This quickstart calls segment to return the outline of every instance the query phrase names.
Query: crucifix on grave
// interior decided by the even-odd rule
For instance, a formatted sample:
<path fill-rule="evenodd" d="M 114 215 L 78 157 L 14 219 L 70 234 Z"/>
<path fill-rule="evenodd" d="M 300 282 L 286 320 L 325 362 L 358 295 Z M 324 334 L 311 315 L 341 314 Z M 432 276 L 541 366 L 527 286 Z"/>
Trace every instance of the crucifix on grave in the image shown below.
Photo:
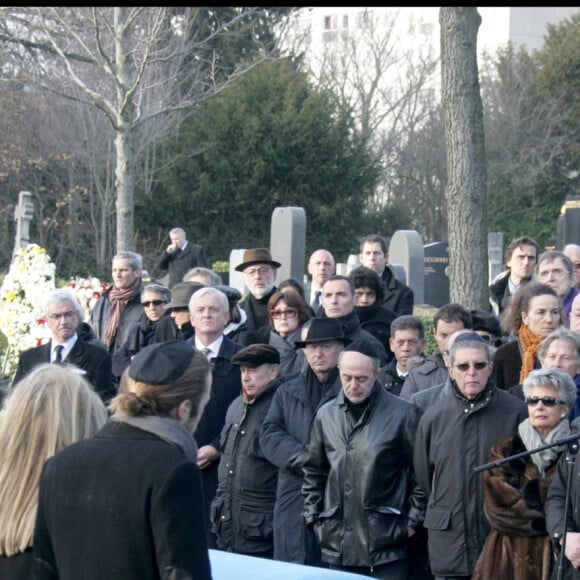
<path fill-rule="evenodd" d="M 20 191 L 18 204 L 15 209 L 16 232 L 13 256 L 21 249 L 26 248 L 29 244 L 29 226 L 34 214 L 34 205 L 32 201 L 32 194 L 27 191 Z"/>

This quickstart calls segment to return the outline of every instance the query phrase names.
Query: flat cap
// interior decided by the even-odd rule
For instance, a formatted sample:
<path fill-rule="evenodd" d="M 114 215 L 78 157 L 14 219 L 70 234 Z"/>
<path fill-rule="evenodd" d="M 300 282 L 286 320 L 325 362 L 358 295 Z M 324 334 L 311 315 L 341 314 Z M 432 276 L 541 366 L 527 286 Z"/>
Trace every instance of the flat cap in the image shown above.
<path fill-rule="evenodd" d="M 171 383 L 181 377 L 189 366 L 196 350 L 184 341 L 176 340 L 152 344 L 141 349 L 131 360 L 128 373 L 131 378 L 137 381 L 152 385 L 163 385 Z"/>
<path fill-rule="evenodd" d="M 232 364 L 251 368 L 255 368 L 263 364 L 280 364 L 280 356 L 277 349 L 267 344 L 253 344 L 238 351 L 231 359 Z"/>
<path fill-rule="evenodd" d="M 360 338 L 355 340 L 349 344 L 344 348 L 344 352 L 350 351 L 357 352 L 372 358 L 379 359 L 381 358 L 381 354 L 377 348 L 375 344 L 366 338 Z"/>

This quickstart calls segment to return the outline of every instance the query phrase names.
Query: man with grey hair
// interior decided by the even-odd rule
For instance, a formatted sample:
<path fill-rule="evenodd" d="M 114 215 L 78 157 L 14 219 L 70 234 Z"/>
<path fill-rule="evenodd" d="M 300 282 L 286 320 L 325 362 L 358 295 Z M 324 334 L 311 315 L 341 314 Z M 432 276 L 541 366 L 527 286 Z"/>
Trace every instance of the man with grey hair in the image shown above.
<path fill-rule="evenodd" d="M 187 271 L 183 277 L 182 282 L 189 282 L 191 281 L 198 282 L 206 286 L 217 286 L 222 284 L 222 279 L 220 275 L 212 270 L 201 266 L 197 266 Z"/>
<path fill-rule="evenodd" d="M 169 235 L 171 242 L 166 249 L 156 260 L 154 266 L 155 270 L 160 271 L 168 270 L 169 279 L 167 285 L 171 289 L 176 284 L 183 281 L 185 274 L 191 269 L 198 266 L 209 268 L 209 262 L 204 248 L 198 244 L 190 243 L 187 239 L 185 231 L 181 227 L 177 227 L 170 230 Z"/>
<path fill-rule="evenodd" d="M 323 285 L 331 276 L 335 274 L 336 267 L 334 258 L 330 251 L 323 249 L 316 249 L 310 256 L 307 267 L 308 273 L 311 277 L 309 300 L 310 306 L 316 314 L 321 306 Z"/>
<path fill-rule="evenodd" d="M 111 287 L 105 291 L 97 301 L 91 313 L 90 324 L 99 340 L 108 348 L 113 360 L 113 375 L 119 380 L 123 371 L 130 362 L 121 355 L 125 350 L 125 345 L 135 327 L 144 324 L 147 320 L 141 301 L 141 293 L 143 288 L 142 277 L 142 259 L 140 254 L 130 251 L 121 251 L 114 256 L 112 262 L 112 275 L 113 283 Z"/>
<path fill-rule="evenodd" d="M 568 321 L 573 300 L 580 292 L 576 287 L 576 278 L 573 264 L 569 257 L 562 252 L 555 250 L 547 251 L 539 256 L 537 268 L 537 276 L 539 281 L 548 285 L 554 289 L 559 298 L 566 321 Z"/>
<path fill-rule="evenodd" d="M 246 312 L 247 320 L 244 330 L 238 333 L 236 340 L 244 346 L 257 343 L 268 343 L 271 329 L 268 314 L 268 301 L 277 290 L 276 283 L 277 270 L 282 266 L 279 262 L 273 259 L 269 249 L 265 248 L 253 248 L 245 251 L 242 262 L 235 267 L 236 271 L 243 273 L 245 286 L 249 289 L 238 305 Z"/>
<path fill-rule="evenodd" d="M 538 351 L 538 358 L 542 368 L 553 368 L 557 369 L 571 377 L 574 381 L 577 387 L 577 397 L 575 403 L 572 405 L 569 420 L 571 421 L 580 415 L 580 336 L 575 332 L 564 327 L 559 327 L 541 341 Z M 507 392 L 523 400 L 525 399 L 522 384 L 511 387 Z"/>
<path fill-rule="evenodd" d="M 107 402 L 117 394 L 117 387 L 112 374 L 112 360 L 110 354 L 103 344 L 98 341 L 88 326 L 81 333 L 84 323 L 85 312 L 70 289 L 61 288 L 53 291 L 48 295 L 44 307 L 47 325 L 51 332 L 51 340 L 46 344 L 26 350 L 20 354 L 17 368 L 13 380 L 13 385 L 40 364 L 49 362 L 75 365 L 86 377 L 103 401 Z"/>
<path fill-rule="evenodd" d="M 198 448 L 198 465 L 201 470 L 204 490 L 204 504 L 208 534 L 208 543 L 210 548 L 217 548 L 216 535 L 211 532 L 210 505 L 216 494 L 218 483 L 218 467 L 220 459 L 220 435 L 225 423 L 227 410 L 232 401 L 240 395 L 242 386 L 240 368 L 232 363 L 232 358 L 243 347 L 224 335 L 224 330 L 230 319 L 228 299 L 223 292 L 214 287 L 203 287 L 193 292 L 189 300 L 189 309 L 191 324 L 194 329 L 194 335 L 185 341 L 202 352 L 212 364 L 212 382 L 210 399 L 204 410 L 194 435 Z"/>
<path fill-rule="evenodd" d="M 423 524 L 428 533 L 428 549 L 431 572 L 437 577 L 471 577 L 490 527 L 483 510 L 483 478 L 473 468 L 488 461 L 492 443 L 517 431 L 518 425 L 529 416 L 525 403 L 496 387 L 492 377 L 492 355 L 490 347 L 480 340 L 455 340 L 449 355 L 449 361 L 452 396 L 445 397 L 424 412 L 418 426 L 414 451 L 414 464 L 416 477 L 428 500 Z"/>
<path fill-rule="evenodd" d="M 563 252 L 571 261 L 573 265 L 575 274 L 576 284 L 576 288 L 580 289 L 580 245 L 575 243 L 571 243 L 564 246 Z"/>

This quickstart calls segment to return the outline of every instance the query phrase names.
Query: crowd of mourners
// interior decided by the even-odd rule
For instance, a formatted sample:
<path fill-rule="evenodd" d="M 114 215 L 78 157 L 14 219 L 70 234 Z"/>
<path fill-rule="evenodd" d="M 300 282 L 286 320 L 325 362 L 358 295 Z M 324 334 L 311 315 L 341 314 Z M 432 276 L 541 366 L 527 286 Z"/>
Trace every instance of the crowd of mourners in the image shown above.
<path fill-rule="evenodd" d="M 245 294 L 228 285 L 210 267 L 204 247 L 189 241 L 183 228 L 169 231 L 170 244 L 155 261 L 153 280 L 145 280 L 141 255 L 123 251 L 112 259 L 112 284 L 88 314 L 68 289 L 56 289 L 46 297 L 45 314 L 52 338 L 46 344 L 22 352 L 0 415 L 0 579 L 212 579 L 210 549 L 384 579 L 516 579 L 580 578 L 580 468 L 574 460 L 580 429 L 580 245 L 545 251 L 528 235 L 513 240 L 505 250 L 505 270 L 489 284 L 489 306 L 477 311 L 452 302 L 435 309 L 433 319 L 434 349 L 427 354 L 426 325 L 414 312 L 414 294 L 389 265 L 388 239 L 374 233 L 360 239 L 359 265 L 347 275 L 337 275 L 333 253 L 321 247 L 308 256 L 308 282 L 276 279 L 280 265 L 266 248 L 247 249 L 235 270 L 244 274 Z"/>

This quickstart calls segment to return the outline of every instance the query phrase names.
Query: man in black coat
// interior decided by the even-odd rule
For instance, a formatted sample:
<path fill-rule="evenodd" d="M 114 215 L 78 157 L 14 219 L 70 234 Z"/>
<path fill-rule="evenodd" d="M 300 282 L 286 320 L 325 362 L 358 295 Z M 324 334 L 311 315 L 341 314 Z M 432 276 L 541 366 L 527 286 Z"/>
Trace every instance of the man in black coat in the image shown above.
<path fill-rule="evenodd" d="M 411 288 L 397 279 L 388 265 L 388 261 L 389 257 L 387 240 L 378 234 L 370 234 L 362 239 L 360 243 L 360 249 L 359 260 L 362 266 L 375 270 L 381 278 L 384 289 L 383 306 L 388 309 L 394 311 L 397 315 L 408 314 L 412 314 L 414 306 L 414 293 Z"/>
<path fill-rule="evenodd" d="M 279 468 L 266 459 L 260 446 L 260 430 L 275 392 L 285 378 L 280 375 L 280 355 L 276 348 L 265 344 L 255 344 L 238 351 L 231 360 L 233 364 L 240 367 L 242 378 L 242 391 L 229 407 L 220 442 L 222 455 L 219 468 L 219 485 L 212 506 L 213 531 L 217 534 L 218 549 L 267 558 L 273 558 L 273 513 Z"/>
<path fill-rule="evenodd" d="M 338 394 L 340 387 L 337 365 L 340 352 L 348 341 L 344 336 L 339 321 L 327 318 L 315 318 L 310 321 L 303 340 L 295 342 L 296 348 L 303 348 L 308 362 L 306 369 L 296 376 L 291 378 L 277 389 L 263 424 L 260 443 L 265 457 L 279 468 L 278 484 L 274 512 L 274 560 L 321 566 L 320 548 L 312 531 L 307 528 L 302 514 L 304 505 L 301 490 L 303 475 L 302 467 L 306 458 L 312 420 L 318 408 Z"/>
<path fill-rule="evenodd" d="M 84 310 L 70 290 L 65 289 L 55 289 L 47 298 L 45 309 L 47 324 L 51 332 L 51 339 L 49 343 L 29 349 L 21 353 L 13 382 L 15 384 L 40 363 L 57 362 L 64 364 L 72 364 L 82 370 L 97 393 L 105 403 L 115 396 L 117 392 L 117 387 L 112 374 L 112 360 L 110 354 L 104 345 L 97 340 L 93 333 L 89 333 L 90 341 L 85 339 L 86 331 L 82 334 L 80 329 L 84 326 L 82 322 L 85 315 Z"/>
<path fill-rule="evenodd" d="M 392 322 L 391 327 L 390 348 L 394 355 L 393 360 L 387 365 L 380 369 L 379 380 L 386 390 L 395 395 L 399 396 L 406 377 L 409 372 L 407 365 L 409 358 L 422 356 L 426 345 L 423 322 L 418 317 L 411 315 L 403 315 L 398 317 Z"/>
<path fill-rule="evenodd" d="M 243 347 L 224 335 L 224 330 L 229 320 L 229 304 L 226 295 L 214 287 L 203 287 L 192 294 L 189 303 L 190 319 L 195 332 L 193 336 L 185 341 L 201 351 L 212 364 L 212 382 L 210 398 L 194 434 L 198 447 L 198 465 L 202 472 L 205 510 L 208 533 L 208 545 L 212 548 L 216 547 L 216 535 L 211 533 L 210 506 L 216 492 L 218 483 L 218 467 L 220 460 L 220 435 L 225 422 L 227 409 L 234 399 L 239 396 L 242 388 L 240 369 L 232 363 L 232 357 Z"/>
<path fill-rule="evenodd" d="M 209 262 L 204 248 L 200 245 L 191 243 L 187 240 L 185 231 L 181 228 L 173 228 L 169 233 L 171 242 L 166 249 L 157 259 L 154 265 L 154 269 L 160 271 L 168 270 L 169 274 L 169 280 L 167 285 L 171 290 L 175 284 L 182 282 L 185 274 L 193 268 L 198 266 L 209 268 Z"/>
<path fill-rule="evenodd" d="M 324 283 L 323 290 L 322 306 L 323 312 L 320 316 L 338 320 L 342 328 L 343 335 L 352 341 L 361 338 L 366 338 L 375 344 L 380 356 L 381 366 L 386 365 L 390 359 L 382 342 L 372 334 L 362 327 L 361 322 L 355 309 L 355 290 L 353 281 L 348 277 L 340 275 L 333 275 Z"/>
<path fill-rule="evenodd" d="M 245 346 L 256 343 L 268 343 L 271 328 L 269 322 L 267 305 L 270 298 L 277 290 L 275 283 L 277 271 L 281 264 L 273 259 L 268 248 L 257 248 L 244 251 L 243 261 L 234 270 L 243 272 L 245 284 L 248 289 L 248 294 L 239 302 L 239 306 L 245 311 L 247 318 L 245 328 L 237 334 L 236 341 Z"/>
<path fill-rule="evenodd" d="M 147 319 L 141 301 L 141 292 L 143 288 L 142 277 L 142 258 L 140 254 L 129 251 L 121 251 L 114 256 L 112 262 L 112 286 L 105 291 L 97 301 L 91 313 L 90 324 L 99 340 L 103 342 L 111 354 L 113 361 L 113 375 L 119 380 L 123 371 L 129 363 L 130 356 L 126 353 L 124 360 L 122 355 L 129 337 L 136 327 L 146 323 Z"/>

